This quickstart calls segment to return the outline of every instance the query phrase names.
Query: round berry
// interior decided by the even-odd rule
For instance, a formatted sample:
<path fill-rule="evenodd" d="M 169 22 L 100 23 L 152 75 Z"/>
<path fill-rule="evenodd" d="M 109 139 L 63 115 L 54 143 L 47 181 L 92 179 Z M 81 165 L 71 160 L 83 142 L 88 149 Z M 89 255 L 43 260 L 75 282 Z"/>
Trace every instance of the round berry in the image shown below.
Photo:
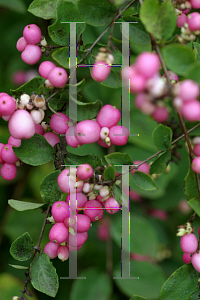
<path fill-rule="evenodd" d="M 43 61 L 40 65 L 38 70 L 40 75 L 44 78 L 47 79 L 48 79 L 48 76 L 51 70 L 57 66 L 52 62 L 50 61 Z"/>
<path fill-rule="evenodd" d="M 43 134 L 44 137 L 51 146 L 53 147 L 56 145 L 54 144 L 60 143 L 60 139 L 56 133 L 51 132 L 47 132 Z"/>
<path fill-rule="evenodd" d="M 181 238 L 180 243 L 182 251 L 188 253 L 192 253 L 196 251 L 198 246 L 198 241 L 195 235 L 196 234 L 191 233 L 189 234 L 183 235 Z"/>
<path fill-rule="evenodd" d="M 89 178 L 93 175 L 93 168 L 88 164 L 82 164 L 84 165 L 79 165 L 77 169 L 77 176 L 80 178 L 78 179 L 85 180 Z"/>
<path fill-rule="evenodd" d="M 34 44 L 32 45 L 39 43 L 41 39 L 41 31 L 39 27 L 35 24 L 30 24 L 26 26 L 25 27 L 23 31 L 23 36 L 29 45 L 30 44 Z"/>
<path fill-rule="evenodd" d="M 99 82 L 101 82 L 105 80 L 106 80 L 109 75 L 111 71 L 111 66 L 110 66 L 104 61 L 99 61 L 97 62 L 93 65 L 91 75 L 93 79 Z"/>
<path fill-rule="evenodd" d="M 49 242 L 45 245 L 44 249 L 44 253 L 46 253 L 50 259 L 53 259 L 57 257 L 57 253 L 59 245 L 53 242 Z"/>
<path fill-rule="evenodd" d="M 98 123 L 94 120 L 85 120 L 80 122 L 76 125 L 75 130 L 77 130 L 77 134 L 78 134 L 76 137 L 78 141 L 84 144 L 88 144 L 96 142 L 100 139 L 100 133 L 101 129 Z"/>
<path fill-rule="evenodd" d="M 9 163 L 3 163 L 1 167 L 1 175 L 3 179 L 8 180 L 12 180 L 16 177 L 17 173 L 17 168 L 15 164 Z"/>
<path fill-rule="evenodd" d="M 35 124 L 32 117 L 31 117 L 30 113 L 22 109 L 14 112 L 11 117 L 10 117 L 8 126 L 11 136 L 12 136 L 16 139 L 28 139 L 32 137 L 35 133 Z"/>
<path fill-rule="evenodd" d="M 88 216 L 92 222 L 95 222 L 101 219 L 102 219 L 103 215 L 103 211 L 102 206 L 98 201 L 94 200 L 89 200 L 91 201 L 87 201 L 84 206 L 84 214 Z"/>
<path fill-rule="evenodd" d="M 49 72 L 48 77 L 49 82 L 55 87 L 61 88 L 61 87 L 65 86 L 66 82 L 67 82 L 68 78 L 67 72 L 63 68 L 59 67 L 56 67 L 54 68 Z"/>
<path fill-rule="evenodd" d="M 18 39 L 16 46 L 17 50 L 21 52 L 25 50 L 25 48 L 28 44 L 24 37 L 22 37 Z"/>
<path fill-rule="evenodd" d="M 160 63 L 158 55 L 154 53 L 146 52 L 142 52 L 137 58 L 134 66 L 138 72 L 146 78 L 148 79 L 152 77 L 158 72 L 160 67 Z"/>
<path fill-rule="evenodd" d="M 59 223 L 57 222 L 62 222 L 66 219 L 65 218 L 69 217 L 69 207 L 68 203 L 67 203 L 64 201 L 57 201 L 53 203 L 51 211 L 53 217 L 55 221 L 55 222 Z"/>
<path fill-rule="evenodd" d="M 66 241 L 68 237 L 68 230 L 64 224 L 65 223 L 58 223 L 54 224 L 50 230 L 49 235 L 49 240 L 52 242 L 60 244 Z"/>
<path fill-rule="evenodd" d="M 121 146 L 126 144 L 128 140 L 129 134 L 129 129 L 123 126 L 117 125 L 116 126 L 112 126 L 109 131 L 109 137 L 110 139 L 113 144 Z"/>
<path fill-rule="evenodd" d="M 105 127 L 109 128 L 117 124 L 119 121 L 121 117 L 121 114 L 119 110 L 114 106 L 108 104 L 104 106 L 103 106 L 97 116 L 97 118 L 96 120 L 101 127 Z"/>
<path fill-rule="evenodd" d="M 53 114 L 50 120 L 50 126 L 54 132 L 55 131 L 57 133 L 61 134 L 65 134 L 68 128 L 69 128 L 68 124 L 70 120 L 71 121 L 69 117 L 63 113 L 59 113 L 61 112 L 57 113 L 60 115 L 54 114 Z"/>
<path fill-rule="evenodd" d="M 4 95 L 0 95 L 0 114 L 4 116 L 8 116 L 12 114 L 15 111 L 16 107 L 16 103 L 14 99 L 15 98 L 13 98 L 7 94 L 2 94 Z"/>
<path fill-rule="evenodd" d="M 39 46 L 35 45 L 28 44 L 25 48 L 25 49 L 21 54 L 21 59 L 26 63 L 32 65 L 36 64 L 40 59 L 42 55 L 42 52 Z"/>

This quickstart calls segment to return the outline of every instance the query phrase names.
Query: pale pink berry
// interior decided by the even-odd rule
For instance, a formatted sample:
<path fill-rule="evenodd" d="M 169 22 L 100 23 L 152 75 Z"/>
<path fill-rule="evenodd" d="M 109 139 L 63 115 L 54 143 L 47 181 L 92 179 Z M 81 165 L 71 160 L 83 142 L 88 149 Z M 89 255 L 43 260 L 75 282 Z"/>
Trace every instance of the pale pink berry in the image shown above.
<path fill-rule="evenodd" d="M 198 83 L 195 82 L 191 80 L 187 79 L 187 80 L 182 81 L 179 87 L 178 96 L 184 101 L 189 101 L 198 98 L 199 94 L 199 87 Z"/>
<path fill-rule="evenodd" d="M 50 126 L 54 132 L 55 131 L 57 133 L 61 134 L 65 134 L 68 128 L 69 128 L 68 124 L 70 120 L 71 121 L 69 117 L 66 114 L 62 113 L 59 112 L 58 114 L 60 115 L 54 114 L 53 114 L 50 120 Z"/>
<path fill-rule="evenodd" d="M 59 223 L 57 222 L 64 222 L 64 219 L 68 217 L 69 217 L 69 204 L 64 201 L 58 201 L 54 202 L 52 206 L 51 213 L 55 221 L 55 222 Z"/>
<path fill-rule="evenodd" d="M 42 125 L 38 124 L 35 124 L 35 133 L 37 133 L 41 135 L 45 134 L 44 133 L 44 127 L 43 129 Z"/>
<path fill-rule="evenodd" d="M 84 183 L 83 187 L 83 191 L 84 193 L 88 193 L 91 189 L 91 185 L 88 183 Z"/>
<path fill-rule="evenodd" d="M 172 71 L 168 71 L 168 73 L 170 80 L 172 80 L 178 82 L 179 80 L 179 78 L 177 74 Z M 164 72 L 163 76 L 166 78 L 166 76 Z"/>
<path fill-rule="evenodd" d="M 187 264 L 191 262 L 191 257 L 189 253 L 184 253 L 182 257 L 182 258 L 185 264 L 186 263 Z"/>
<path fill-rule="evenodd" d="M 198 100 L 191 100 L 186 102 L 185 102 L 181 108 L 181 112 L 184 118 L 189 121 L 193 122 L 196 121 L 200 121 L 200 104 Z"/>
<path fill-rule="evenodd" d="M 12 136 L 16 139 L 28 139 L 32 137 L 35 133 L 35 124 L 32 117 L 31 117 L 30 113 L 22 109 L 14 112 L 11 117 L 10 117 L 8 126 L 11 136 Z"/>
<path fill-rule="evenodd" d="M 38 70 L 40 75 L 44 78 L 47 79 L 48 79 L 48 76 L 51 70 L 57 66 L 52 62 L 50 61 L 43 61 L 40 65 Z"/>
<path fill-rule="evenodd" d="M 121 206 L 118 201 L 115 200 L 114 197 L 111 197 L 106 200 L 104 205 L 106 210 L 109 214 L 113 214 L 117 213 L 120 209 L 120 205 Z"/>
<path fill-rule="evenodd" d="M 66 241 L 68 237 L 68 230 L 64 224 L 65 223 L 58 223 L 54 224 L 50 230 L 49 235 L 49 240 L 52 242 L 60 244 Z"/>
<path fill-rule="evenodd" d="M 62 261 L 66 261 L 69 257 L 69 250 L 67 246 L 66 245 L 64 246 L 60 245 L 58 248 L 57 254 L 58 258 Z"/>
<path fill-rule="evenodd" d="M 57 253 L 59 245 L 57 243 L 51 242 L 49 242 L 45 245 L 44 250 L 43 252 L 47 254 L 50 259 L 53 259 L 57 257 Z"/>
<path fill-rule="evenodd" d="M 40 60 L 42 53 L 42 52 L 39 46 L 35 45 L 28 44 L 25 48 L 25 49 L 21 54 L 21 59 L 26 63 L 31 65 L 35 64 Z"/>
<path fill-rule="evenodd" d="M 137 58 L 134 66 L 138 72 L 146 78 L 148 79 L 152 77 L 158 72 L 160 67 L 160 63 L 158 55 L 154 53 L 146 52 L 142 52 Z"/>
<path fill-rule="evenodd" d="M 82 209 L 87 201 L 87 196 L 81 192 L 78 193 L 70 194 L 66 197 L 66 202 L 70 204 L 69 209 L 70 207 L 70 211 L 75 211 L 76 209 L 76 200 L 77 202 L 77 207 L 78 213 L 80 209 Z"/>
<path fill-rule="evenodd" d="M 55 87 L 59 87 L 58 88 L 65 86 L 66 82 L 67 84 L 68 79 L 68 75 L 65 69 L 64 69 L 60 67 L 56 67 L 54 68 L 49 72 L 48 77 L 49 82 Z"/>
<path fill-rule="evenodd" d="M 70 232 L 69 237 L 69 242 L 70 246 L 75 247 L 77 246 L 78 247 L 85 243 L 85 241 L 86 241 L 88 237 L 88 233 L 86 232 L 78 232 L 76 233 L 74 234 L 76 235 L 72 235 Z"/>
<path fill-rule="evenodd" d="M 109 187 L 107 186 L 103 186 L 99 191 L 99 193 L 101 197 L 105 197 L 109 195 L 110 193 Z"/>
<path fill-rule="evenodd" d="M 17 156 L 15 154 L 12 148 L 12 145 L 8 144 L 7 144 L 3 146 L 1 150 L 1 156 L 4 161 L 4 162 L 12 164 L 13 163 L 17 162 L 19 160 Z"/>
<path fill-rule="evenodd" d="M 21 52 L 24 51 L 25 48 L 28 44 L 24 37 L 22 37 L 18 39 L 16 46 L 17 50 Z"/>
<path fill-rule="evenodd" d="M 94 120 L 85 120 L 80 122 L 76 125 L 77 135 L 76 137 L 79 142 L 84 144 L 88 144 L 96 142 L 100 139 L 100 133 L 101 129 L 98 123 Z"/>
<path fill-rule="evenodd" d="M 79 165 L 77 169 L 77 175 L 80 180 L 85 180 L 89 178 L 93 175 L 93 168 L 88 164 L 82 164 L 84 165 Z"/>
<path fill-rule="evenodd" d="M 129 129 L 123 126 L 117 125 L 116 126 L 112 126 L 109 131 L 109 137 L 111 141 L 114 145 L 118 145 L 121 146 L 126 144 L 128 140 L 129 134 Z"/>
<path fill-rule="evenodd" d="M 44 111 L 40 109 L 39 110 L 33 109 L 30 113 L 33 119 L 35 124 L 37 124 L 41 123 L 44 118 Z"/>
<path fill-rule="evenodd" d="M 95 222 L 101 219 L 102 219 L 103 215 L 103 211 L 102 206 L 98 201 L 94 200 L 89 200 L 91 201 L 87 201 L 84 206 L 84 214 L 88 216 L 92 222 Z"/>
<path fill-rule="evenodd" d="M 143 172 L 144 173 L 149 174 L 149 170 L 150 168 L 149 164 L 145 163 L 144 163 L 138 167 L 137 171 Z M 133 164 L 138 164 L 142 162 L 143 161 L 134 161 Z M 136 170 L 135 169 L 131 171 L 132 176 L 134 174 Z"/>
<path fill-rule="evenodd" d="M 0 164 L 3 164 L 4 163 L 4 159 L 3 161 L 1 154 L 1 150 L 4 146 L 4 144 L 2 143 L 0 143 Z"/>
<path fill-rule="evenodd" d="M 101 222 L 98 223 L 97 232 L 97 236 L 99 240 L 104 241 L 108 241 L 110 239 L 109 224 L 109 220 L 106 218 L 103 219 L 99 221 Z"/>
<path fill-rule="evenodd" d="M 192 255 L 191 262 L 196 271 L 198 271 L 200 274 L 200 252 L 196 253 L 195 253 Z"/>
<path fill-rule="evenodd" d="M 106 80 L 109 75 L 111 71 L 111 66 L 109 65 L 104 61 L 99 61 L 97 62 L 93 65 L 91 75 L 93 79 L 99 82 L 101 82 L 105 80 Z"/>
<path fill-rule="evenodd" d="M 190 233 L 189 234 L 183 235 L 180 240 L 180 243 L 182 251 L 188 253 L 192 253 L 196 251 L 198 246 L 198 241 L 195 235 L 196 234 Z"/>
<path fill-rule="evenodd" d="M 74 148 L 82 146 L 83 144 L 76 138 L 75 133 L 75 126 L 71 126 L 67 129 L 66 133 L 65 138 L 66 136 L 66 141 L 68 145 Z"/>
<path fill-rule="evenodd" d="M 184 26 L 184 23 L 187 23 L 187 18 L 186 14 L 182 13 L 179 17 L 178 15 L 177 22 L 177 27 L 182 28 L 180 27 Z"/>
<path fill-rule="evenodd" d="M 149 102 L 149 98 L 148 94 L 142 93 L 138 93 L 135 98 L 135 104 L 137 108 L 141 109 L 142 105 L 146 102 Z"/>
<path fill-rule="evenodd" d="M 70 218 L 66 218 L 64 221 L 65 226 L 68 227 L 72 228 L 75 230 L 73 231 L 81 232 L 85 232 L 89 230 L 90 228 L 90 223 L 91 223 L 90 219 L 87 215 L 81 214 L 77 214 L 77 216 L 75 215 L 70 216 Z"/>
<path fill-rule="evenodd" d="M 109 131 L 108 127 L 102 127 L 100 132 L 100 136 L 103 141 L 108 135 L 109 133 Z"/>
<path fill-rule="evenodd" d="M 196 156 L 200 156 L 200 144 L 196 144 L 198 145 L 195 145 L 193 149 L 194 153 Z"/>
<path fill-rule="evenodd" d="M 190 0 L 191 5 L 193 9 L 200 9 L 200 0 Z"/>
<path fill-rule="evenodd" d="M 26 81 L 26 72 L 24 71 L 17 71 L 12 74 L 12 79 L 13 83 L 20 86 L 21 85 L 25 83 Z"/>
<path fill-rule="evenodd" d="M 191 31 L 195 31 L 200 30 L 200 14 L 196 12 L 194 12 L 190 14 L 187 17 L 187 22 L 188 26 Z"/>
<path fill-rule="evenodd" d="M 168 215 L 166 211 L 165 210 L 157 209 L 152 209 L 148 211 L 148 214 L 151 216 L 161 220 L 166 220 L 168 219 Z"/>
<path fill-rule="evenodd" d="M 78 193 L 82 192 L 83 186 L 79 187 L 77 187 L 77 192 L 76 189 L 76 182 L 69 180 L 69 175 L 68 177 L 69 171 L 68 169 L 64 169 L 59 175 L 57 179 L 58 186 L 60 187 L 61 191 L 63 191 L 65 193 Z"/>
<path fill-rule="evenodd" d="M 169 113 L 166 107 L 162 107 L 156 106 L 156 107 L 152 115 L 153 119 L 158 122 L 163 122 L 167 121 L 169 117 Z"/>
<path fill-rule="evenodd" d="M 151 103 L 153 102 L 148 101 L 144 101 L 142 104 L 140 109 L 142 113 L 146 115 L 150 115 L 153 114 L 156 108 L 155 104 Z"/>
<path fill-rule="evenodd" d="M 192 162 L 191 167 L 193 171 L 199 174 L 200 174 L 200 156 L 198 156 L 192 160 Z"/>
<path fill-rule="evenodd" d="M 163 78 L 159 76 L 161 75 L 157 74 L 152 77 L 152 78 L 147 81 L 147 83 L 146 87 L 151 97 L 156 98 L 163 96 L 167 91 L 167 86 L 165 81 L 164 78 Z"/>
<path fill-rule="evenodd" d="M 117 124 L 119 121 L 121 117 L 121 115 L 120 111 L 116 107 L 109 104 L 108 104 L 104 106 L 103 106 L 97 116 L 96 120 L 100 126 L 101 127 L 105 127 L 109 128 Z"/>
<path fill-rule="evenodd" d="M 23 36 L 29 45 L 30 44 L 36 44 L 40 42 L 41 38 L 41 31 L 39 27 L 35 24 L 30 24 L 26 26 L 25 27 L 23 31 Z"/>
<path fill-rule="evenodd" d="M 17 173 L 17 169 L 16 165 L 11 163 L 12 164 L 8 163 L 3 163 L 1 167 L 1 175 L 3 179 L 8 180 L 12 180 L 16 177 Z"/>
<path fill-rule="evenodd" d="M 138 73 L 134 73 L 130 78 L 130 92 L 133 93 L 143 92 L 146 86 L 146 80 L 147 80 L 142 74 Z"/>
<path fill-rule="evenodd" d="M 51 132 L 47 132 L 43 134 L 44 137 L 51 146 L 53 147 L 56 145 L 54 144 L 60 143 L 60 139 L 56 133 Z"/>
<path fill-rule="evenodd" d="M 2 94 L 4 95 L 0 95 L 0 114 L 4 116 L 8 116 L 12 114 L 15 111 L 16 107 L 16 103 L 14 99 L 15 98 L 13 98 L 7 94 Z"/>

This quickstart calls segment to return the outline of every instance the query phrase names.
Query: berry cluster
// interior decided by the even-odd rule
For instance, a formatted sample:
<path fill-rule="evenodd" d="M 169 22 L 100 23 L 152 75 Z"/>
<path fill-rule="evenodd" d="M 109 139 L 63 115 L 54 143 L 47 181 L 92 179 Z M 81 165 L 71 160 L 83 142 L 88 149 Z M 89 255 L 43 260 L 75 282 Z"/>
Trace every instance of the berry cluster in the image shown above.
<path fill-rule="evenodd" d="M 129 67 L 123 68 L 122 73 L 125 79 L 125 84 L 129 87 L 130 84 L 130 93 L 136 93 L 135 103 L 138 108 L 145 114 L 150 115 L 158 122 L 163 122 L 167 120 L 169 116 L 168 109 L 164 105 L 163 101 L 155 101 L 156 98 L 160 98 L 164 96 L 167 92 L 167 88 L 166 79 L 160 76 L 159 72 L 160 66 L 160 62 L 158 57 L 156 53 L 142 52 L 137 58 L 134 64 Z"/>
<path fill-rule="evenodd" d="M 71 175 L 69 169 L 64 169 L 59 175 L 57 179 L 58 187 L 65 193 L 69 193 L 65 201 L 58 201 L 53 204 L 51 212 L 52 216 L 48 219 L 54 223 L 49 233 L 49 242 L 45 245 L 44 252 L 52 259 L 57 257 L 63 261 L 68 259 L 69 255 L 69 251 L 79 250 L 87 239 L 89 230 L 91 226 L 91 222 L 95 222 L 102 219 L 104 208 L 109 214 L 113 214 L 120 210 L 120 205 L 112 196 L 112 194 L 108 186 L 97 184 L 90 184 L 87 180 L 92 177 L 94 172 L 92 167 L 88 164 L 78 165 L 77 172 L 75 168 L 71 170 Z M 105 240 L 108 235 L 108 231 L 103 233 L 99 236 Z M 99 177 L 99 183 L 101 180 Z"/>
<path fill-rule="evenodd" d="M 60 67 L 56 67 L 56 66 L 53 62 L 49 61 L 45 61 L 41 63 L 38 70 L 40 75 L 45 79 L 46 79 L 45 84 L 46 87 L 48 88 L 52 88 L 56 87 L 60 88 L 64 87 L 68 79 L 68 77 L 67 73 L 64 69 Z"/>

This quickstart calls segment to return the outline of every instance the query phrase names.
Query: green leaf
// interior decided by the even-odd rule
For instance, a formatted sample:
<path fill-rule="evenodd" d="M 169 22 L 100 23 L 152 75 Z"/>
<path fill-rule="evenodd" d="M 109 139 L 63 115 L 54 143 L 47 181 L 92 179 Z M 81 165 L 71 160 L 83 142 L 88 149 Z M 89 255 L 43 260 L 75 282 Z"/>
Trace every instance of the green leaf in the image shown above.
<path fill-rule="evenodd" d="M 146 300 L 148 299 L 140 296 L 134 295 L 128 300 Z"/>
<path fill-rule="evenodd" d="M 196 212 L 199 217 L 200 217 L 200 201 L 194 198 L 192 199 L 191 199 L 187 202 L 190 207 Z"/>
<path fill-rule="evenodd" d="M 35 289 L 49 296 L 54 297 L 56 296 L 59 286 L 59 279 L 55 269 L 53 265 L 48 256 L 44 253 L 40 254 L 41 253 L 37 253 L 33 262 L 31 265 L 30 271 L 31 283 Z"/>
<path fill-rule="evenodd" d="M 186 76 L 187 78 L 195 81 L 199 84 L 200 84 L 200 62 L 196 62 L 192 64 L 190 68 L 189 68 L 187 73 Z"/>
<path fill-rule="evenodd" d="M 112 166 L 108 166 L 104 171 L 103 176 L 104 176 L 104 180 L 107 180 L 105 181 L 110 180 L 116 179 L 115 178 L 115 171 L 113 167 Z"/>
<path fill-rule="evenodd" d="M 160 174 L 164 172 L 168 165 L 171 160 L 171 151 L 169 150 L 167 150 L 156 159 L 154 161 L 151 165 L 150 168 L 149 173 L 150 175 L 155 174 Z"/>
<path fill-rule="evenodd" d="M 36 134 L 31 138 L 22 140 L 21 145 L 20 147 L 13 147 L 13 149 L 18 158 L 23 162 L 30 165 L 35 166 L 42 165 L 54 159 L 55 149 L 48 143 L 44 137 L 38 134 Z"/>
<path fill-rule="evenodd" d="M 15 265 L 7 264 L 16 269 L 28 269 L 28 267 L 17 265 Z"/>
<path fill-rule="evenodd" d="M 93 26 L 103 26 L 109 24 L 113 19 L 114 15 L 116 11 L 114 6 L 111 5 L 109 1 L 105 0 L 94 1 L 92 0 L 80 0 L 78 3 L 78 10 L 83 20 L 88 24 L 89 24 Z"/>
<path fill-rule="evenodd" d="M 146 30 L 150 33 L 157 39 L 161 40 L 165 40 L 169 39 L 172 35 L 176 27 L 176 22 L 177 18 L 174 7 L 169 1 L 163 2 L 160 5 L 158 0 L 145 0 L 142 5 L 140 9 L 140 18 L 142 22 L 145 26 Z"/>
<path fill-rule="evenodd" d="M 114 167 L 115 171 L 119 172 L 117 173 L 122 173 L 122 166 L 114 166 L 117 165 L 128 165 L 132 166 L 133 165 L 133 161 L 130 155 L 125 153 L 115 152 L 116 153 L 109 154 L 105 156 L 105 158 L 106 162 Z"/>
<path fill-rule="evenodd" d="M 45 204 L 43 203 L 33 203 L 22 201 L 21 201 L 10 199 L 9 201 L 8 199 L 8 204 L 13 208 L 18 211 L 32 210 L 35 209 L 42 207 Z"/>
<path fill-rule="evenodd" d="M 166 281 L 163 286 L 161 290 L 160 296 L 159 300 L 172 300 L 170 299 L 177 300 L 188 300 L 194 294 L 197 289 L 198 284 L 197 283 L 199 275 L 199 274 L 194 268 L 191 264 L 185 264 L 174 272 Z"/>
<path fill-rule="evenodd" d="M 148 175 L 142 172 L 136 171 L 133 175 L 133 179 L 136 185 L 137 185 L 142 189 L 148 191 L 150 191 L 158 189 L 157 185 L 156 184 L 152 178 Z"/>
<path fill-rule="evenodd" d="M 54 202 L 59 201 L 61 200 L 63 196 L 63 192 L 60 189 L 58 185 L 57 180 L 58 176 L 61 172 L 62 171 L 58 170 L 47 175 L 42 181 L 40 187 L 40 193 L 45 203 L 49 204 L 50 202 L 51 206 Z"/>
<path fill-rule="evenodd" d="M 33 253 L 33 248 L 32 244 L 33 244 L 32 240 L 28 232 L 26 232 L 18 238 L 13 242 L 10 248 L 10 253 L 14 259 L 18 260 L 19 261 L 25 261 L 31 258 L 31 257 Z"/>
<path fill-rule="evenodd" d="M 171 128 L 168 127 L 161 124 L 159 124 L 157 128 L 153 131 L 153 137 L 154 143 L 158 149 L 159 150 L 166 150 L 171 147 L 172 137 L 173 132 L 172 132 Z"/>
<path fill-rule="evenodd" d="M 103 164 L 101 157 L 95 154 L 91 154 L 83 155 L 83 156 L 71 153 L 68 152 L 67 157 L 65 160 L 65 164 L 68 166 L 73 165 L 87 164 L 91 165 L 93 169 L 97 168 L 98 166 L 102 166 Z"/>
<path fill-rule="evenodd" d="M 139 13 L 139 9 L 140 7 L 139 2 L 135 1 L 129 8 L 122 13 L 123 18 L 124 17 L 128 16 L 137 15 Z M 126 2 L 120 6 L 120 10 L 122 10 L 127 4 L 127 2 Z"/>
<path fill-rule="evenodd" d="M 163 57 L 168 69 L 169 69 L 179 75 L 185 76 L 191 66 L 191 64 L 195 62 L 195 58 L 193 53 L 191 49 L 184 45 L 174 44 L 169 45 L 164 48 L 163 47 L 162 53 Z"/>
<path fill-rule="evenodd" d="M 196 42 L 193 42 L 193 44 L 194 50 L 193 50 L 195 57 L 196 61 L 200 61 L 200 44 Z"/>
<path fill-rule="evenodd" d="M 184 180 L 184 192 L 186 196 L 188 201 L 194 198 L 199 199 L 199 197 L 197 185 L 195 173 L 191 168 L 189 165 L 189 169 L 187 174 Z"/>
<path fill-rule="evenodd" d="M 120 203 L 121 205 L 122 203 L 122 190 L 121 186 L 114 184 L 113 187 L 113 195 L 114 199 Z"/>
<path fill-rule="evenodd" d="M 149 33 L 147 32 L 146 31 L 144 26 L 138 17 L 132 17 L 128 16 L 123 18 L 125 21 L 138 22 L 136 23 L 130 23 L 129 28 L 129 38 L 127 35 L 126 38 L 129 39 L 130 37 L 130 41 L 136 44 L 141 45 L 147 45 L 151 43 L 151 39 Z M 122 33 L 122 25 L 120 25 L 120 30 Z"/>
<path fill-rule="evenodd" d="M 98 100 L 94 101 L 96 102 L 91 102 L 87 103 L 81 102 L 79 101 L 71 98 L 73 102 L 75 102 L 77 105 L 77 121 L 81 121 L 95 118 L 99 112 L 102 106 L 102 102 Z M 67 105 L 66 112 L 67 115 L 70 116 L 71 119 L 73 119 L 72 116 L 69 115 L 69 105 Z"/>
<path fill-rule="evenodd" d="M 67 1 L 59 0 L 57 4 L 56 10 L 57 10 L 56 20 L 54 24 L 53 24 L 48 27 L 48 31 L 49 35 L 53 42 L 57 43 L 58 45 L 67 46 L 69 45 L 69 41 L 70 25 L 69 23 L 61 23 L 64 22 L 81 22 L 83 21 L 78 12 L 76 5 L 72 3 Z M 84 23 L 82 24 L 76 24 L 76 26 L 77 40 L 78 40 L 81 33 L 85 30 L 86 26 Z M 67 55 L 67 59 L 68 57 L 70 55 Z"/>
<path fill-rule="evenodd" d="M 28 9 L 28 13 L 29 12 L 36 16 L 47 20 L 52 18 L 56 18 L 56 7 L 58 0 L 35 0 L 29 5 Z"/>
<path fill-rule="evenodd" d="M 40 94 L 40 86 L 44 84 L 45 80 L 44 78 L 37 76 L 39 77 L 35 77 L 28 82 L 21 86 L 15 90 L 11 90 L 12 95 L 14 95 L 16 97 L 20 97 L 22 93 L 25 93 L 29 95 L 32 95 L 33 91 L 36 95 L 39 94 Z"/>
<path fill-rule="evenodd" d="M 65 59 L 69 57 L 69 47 L 64 47 L 59 49 L 58 49 L 52 53 L 52 58 L 64 68 L 70 69 L 69 68 L 69 59 Z M 82 60 L 85 55 L 85 52 L 81 50 L 77 50 L 77 64 L 79 64 Z M 66 23 L 65 25 L 67 25 Z"/>
<path fill-rule="evenodd" d="M 112 284 L 111 280 L 108 275 L 95 268 L 90 268 L 81 272 L 80 277 L 86 277 L 86 280 L 80 280 L 78 279 L 74 280 L 71 290 L 70 296 L 70 300 L 92 300 L 96 299 L 97 300 L 106 300 L 111 299 L 112 289 Z M 96 279 L 94 282 L 94 278 Z"/>
<path fill-rule="evenodd" d="M 4 1 L 6 0 L 0 0 L 0 6 L 3 7 L 13 10 L 15 12 L 24 14 L 25 12 L 26 14 L 26 7 L 25 3 L 21 0 L 10 0 Z"/>
<path fill-rule="evenodd" d="M 49 109 L 58 112 L 56 111 L 61 110 L 65 103 L 67 102 L 65 98 L 64 100 L 64 97 L 61 97 L 61 99 L 51 98 L 48 103 L 48 105 Z M 65 94 L 64 92 L 62 95 Z"/>

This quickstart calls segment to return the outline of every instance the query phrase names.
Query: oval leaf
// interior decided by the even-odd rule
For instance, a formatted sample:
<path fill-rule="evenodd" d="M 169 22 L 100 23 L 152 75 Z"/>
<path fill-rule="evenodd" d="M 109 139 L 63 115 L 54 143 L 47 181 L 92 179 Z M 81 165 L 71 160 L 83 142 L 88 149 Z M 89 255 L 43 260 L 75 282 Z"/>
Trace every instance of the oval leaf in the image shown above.
<path fill-rule="evenodd" d="M 10 199 L 9 201 L 8 199 L 8 204 L 13 208 L 18 211 L 32 210 L 35 209 L 42 207 L 45 204 L 43 203 L 33 203 L 29 202 L 21 201 Z"/>
<path fill-rule="evenodd" d="M 47 19 L 55 18 L 56 16 L 56 7 L 57 3 L 59 0 L 35 0 L 29 5 L 28 9 L 28 13 L 29 12 L 36 16 L 45 19 L 49 20 Z"/>
<path fill-rule="evenodd" d="M 45 177 L 41 183 L 40 188 L 40 193 L 45 203 L 49 204 L 50 202 L 51 206 L 54 202 L 59 201 L 61 200 L 63 196 L 63 192 L 60 189 L 57 182 L 58 175 L 59 175 L 61 171 L 57 170 L 49 174 Z"/>
<path fill-rule="evenodd" d="M 13 147 L 13 149 L 18 158 L 23 162 L 30 165 L 35 166 L 42 165 L 54 159 L 55 150 L 47 141 L 44 137 L 38 134 L 35 134 L 32 138 L 28 139 L 25 139 L 21 141 L 21 146 L 19 147 Z"/>
<path fill-rule="evenodd" d="M 172 132 L 171 128 L 168 127 L 161 124 L 159 124 L 159 125 L 153 132 L 153 137 L 154 143 L 158 149 L 159 150 L 166 150 L 171 147 L 172 137 L 173 132 Z"/>
<path fill-rule="evenodd" d="M 33 248 L 32 244 L 33 244 L 32 240 L 28 232 L 26 232 L 18 238 L 13 242 L 10 248 L 10 253 L 14 259 L 18 260 L 19 261 L 25 261 L 31 258 L 31 257 L 33 253 Z"/>
<path fill-rule="evenodd" d="M 35 289 L 49 296 L 54 297 L 56 296 L 59 286 L 59 281 L 58 276 L 54 267 L 48 256 L 44 253 L 40 254 L 41 253 L 37 253 L 31 265 L 30 271 L 31 283 Z"/>
<path fill-rule="evenodd" d="M 113 186 L 113 196 L 115 200 L 117 200 L 121 205 L 122 201 L 122 190 L 120 186 L 115 184 Z"/>
<path fill-rule="evenodd" d="M 28 269 L 28 267 L 18 265 L 14 265 L 8 264 L 10 266 L 16 269 Z"/>
<path fill-rule="evenodd" d="M 168 165 L 171 160 L 171 152 L 172 151 L 168 150 L 162 154 L 151 164 L 149 172 L 150 175 L 155 174 L 160 174 L 164 172 Z"/>
<path fill-rule="evenodd" d="M 116 179 L 115 178 L 115 171 L 113 167 L 112 166 L 108 166 L 104 171 L 103 176 L 104 176 L 104 180 L 107 180 L 105 181 L 110 180 Z"/>
<path fill-rule="evenodd" d="M 133 165 L 133 161 L 130 155 L 125 153 L 115 152 L 116 153 L 109 154 L 105 156 L 105 158 L 106 162 L 114 167 L 115 171 L 119 172 L 117 173 L 122 173 L 122 167 L 121 165 L 128 165 L 132 166 Z M 120 166 L 116 166 L 116 165 L 120 165 Z"/>
<path fill-rule="evenodd" d="M 11 93 L 16 97 L 20 97 L 21 95 L 21 94 L 25 93 L 29 95 L 32 95 L 33 91 L 36 95 L 41 93 L 41 88 L 40 86 L 44 84 L 45 80 L 44 78 L 37 76 L 39 77 L 35 77 L 26 83 L 15 90 L 11 90 Z"/>
<path fill-rule="evenodd" d="M 91 165 L 93 169 L 97 168 L 98 166 L 102 166 L 103 164 L 101 157 L 95 154 L 88 154 L 83 156 L 71 153 L 68 153 L 66 158 L 65 161 L 66 166 L 74 165 L 87 164 Z"/>
<path fill-rule="evenodd" d="M 136 171 L 133 175 L 133 179 L 136 185 L 138 185 L 141 189 L 149 191 L 158 189 L 158 188 L 156 184 L 152 178 L 148 175 L 142 172 Z"/>
<path fill-rule="evenodd" d="M 199 217 L 200 217 L 200 201 L 198 199 L 192 198 L 194 199 L 191 199 L 187 202 L 190 207 L 196 212 Z"/>
<path fill-rule="evenodd" d="M 192 67 L 191 68 L 190 67 L 186 76 L 187 78 L 197 82 L 200 86 L 200 62 L 196 62 L 190 66 Z M 200 46 L 199 43 L 198 45 Z M 199 55 L 200 57 L 200 54 Z"/>

